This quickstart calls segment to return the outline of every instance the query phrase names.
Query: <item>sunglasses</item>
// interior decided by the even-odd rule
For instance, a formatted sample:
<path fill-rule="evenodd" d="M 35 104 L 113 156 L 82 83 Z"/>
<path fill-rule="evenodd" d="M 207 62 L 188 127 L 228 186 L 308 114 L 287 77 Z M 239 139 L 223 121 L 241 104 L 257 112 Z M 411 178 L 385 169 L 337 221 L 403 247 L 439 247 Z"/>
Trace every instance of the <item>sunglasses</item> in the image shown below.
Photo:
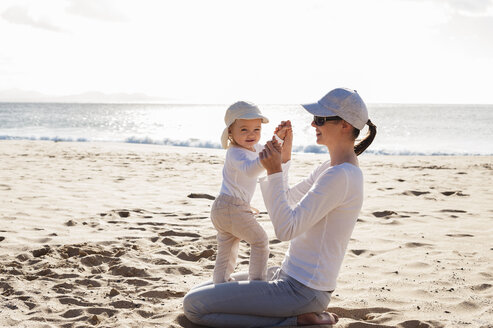
<path fill-rule="evenodd" d="M 338 116 L 332 116 L 328 117 L 314 116 L 313 121 L 314 124 L 318 126 L 322 126 L 328 121 L 338 121 L 343 119 Z"/>

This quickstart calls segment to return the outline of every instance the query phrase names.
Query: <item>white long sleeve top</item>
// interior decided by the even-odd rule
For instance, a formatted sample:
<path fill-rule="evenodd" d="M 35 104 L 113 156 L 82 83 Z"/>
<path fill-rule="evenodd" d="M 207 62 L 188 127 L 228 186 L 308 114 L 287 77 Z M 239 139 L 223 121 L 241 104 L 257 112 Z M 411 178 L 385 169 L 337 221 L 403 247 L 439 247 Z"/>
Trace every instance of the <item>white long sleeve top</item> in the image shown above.
<path fill-rule="evenodd" d="M 330 291 L 336 289 L 336 281 L 346 250 L 350 238 L 362 206 L 363 196 L 363 175 L 360 168 L 349 163 L 332 166 L 328 160 L 312 172 L 309 177 L 288 190 L 287 172 L 280 172 L 261 179 L 260 184 L 265 204 L 278 238 L 284 241 L 291 240 L 282 265 L 282 270 L 292 277 L 310 288 L 326 291 Z"/>
<path fill-rule="evenodd" d="M 251 151 L 244 148 L 232 146 L 227 149 L 223 171 L 223 179 L 220 192 L 243 200 L 249 204 L 254 194 L 259 175 L 265 170 L 261 164 L 259 158 L 259 152 L 264 149 L 262 145 L 256 144 L 254 147 L 255 151 Z"/>

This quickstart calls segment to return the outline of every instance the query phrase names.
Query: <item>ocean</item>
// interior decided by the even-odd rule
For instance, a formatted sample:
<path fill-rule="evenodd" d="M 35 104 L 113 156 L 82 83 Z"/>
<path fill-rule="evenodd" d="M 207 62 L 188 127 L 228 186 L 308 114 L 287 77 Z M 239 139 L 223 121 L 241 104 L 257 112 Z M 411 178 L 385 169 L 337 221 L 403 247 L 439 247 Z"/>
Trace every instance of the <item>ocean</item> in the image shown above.
<path fill-rule="evenodd" d="M 81 104 L 59 103 L 0 103 L 0 140 L 24 139 L 81 142 L 119 142 L 213 148 L 220 148 L 220 136 L 224 127 L 223 116 L 228 105 L 194 104 Z M 377 135 L 375 140 L 365 153 L 381 155 L 493 155 L 493 105 L 470 105 L 392 104 L 369 104 L 368 108 L 371 120 L 377 127 Z M 314 128 L 310 126 L 312 117 L 299 105 L 294 104 L 282 105 L 260 105 L 261 111 L 270 119 L 270 123 L 263 125 L 261 143 L 269 140 L 275 127 L 281 120 L 291 120 L 294 133 L 293 151 L 319 153 L 326 152 L 326 148 L 316 145 Z M 366 128 L 361 134 L 366 135 Z"/>

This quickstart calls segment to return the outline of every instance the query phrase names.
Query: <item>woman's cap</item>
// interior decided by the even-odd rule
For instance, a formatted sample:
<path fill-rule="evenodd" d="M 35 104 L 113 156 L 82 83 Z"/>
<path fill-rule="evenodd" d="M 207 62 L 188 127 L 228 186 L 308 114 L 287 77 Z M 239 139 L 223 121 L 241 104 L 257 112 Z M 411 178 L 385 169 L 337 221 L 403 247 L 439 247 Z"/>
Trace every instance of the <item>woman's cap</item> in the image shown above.
<path fill-rule="evenodd" d="M 230 106 L 226 111 L 224 119 L 226 126 L 222 134 L 221 139 L 221 144 L 224 149 L 228 148 L 228 144 L 229 134 L 228 128 L 238 119 L 244 119 L 248 120 L 253 119 L 261 119 L 263 124 L 269 122 L 268 118 L 262 115 L 258 107 L 252 103 L 244 101 L 238 101 Z"/>
<path fill-rule="evenodd" d="M 337 88 L 332 90 L 316 103 L 302 105 L 306 110 L 315 116 L 329 117 L 330 116 L 338 116 L 356 128 L 362 130 L 365 126 L 368 120 L 368 113 L 367 108 L 364 102 L 357 92 L 358 91 L 345 88 Z"/>

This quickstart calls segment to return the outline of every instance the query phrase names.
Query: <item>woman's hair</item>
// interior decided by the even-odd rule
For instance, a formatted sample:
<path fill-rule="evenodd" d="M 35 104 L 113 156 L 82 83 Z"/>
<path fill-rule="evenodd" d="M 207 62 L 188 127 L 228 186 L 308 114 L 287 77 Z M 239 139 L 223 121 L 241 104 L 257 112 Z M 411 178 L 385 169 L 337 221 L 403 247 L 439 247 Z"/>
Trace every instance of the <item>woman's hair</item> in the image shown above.
<path fill-rule="evenodd" d="M 376 135 L 376 127 L 369 119 L 366 124 L 370 127 L 367 134 L 364 139 L 362 139 L 359 143 L 354 146 L 354 150 L 357 156 L 358 155 L 359 155 L 365 151 L 370 145 L 373 141 Z M 353 127 L 353 136 L 355 140 L 359 135 L 360 131 L 360 130 Z"/>

